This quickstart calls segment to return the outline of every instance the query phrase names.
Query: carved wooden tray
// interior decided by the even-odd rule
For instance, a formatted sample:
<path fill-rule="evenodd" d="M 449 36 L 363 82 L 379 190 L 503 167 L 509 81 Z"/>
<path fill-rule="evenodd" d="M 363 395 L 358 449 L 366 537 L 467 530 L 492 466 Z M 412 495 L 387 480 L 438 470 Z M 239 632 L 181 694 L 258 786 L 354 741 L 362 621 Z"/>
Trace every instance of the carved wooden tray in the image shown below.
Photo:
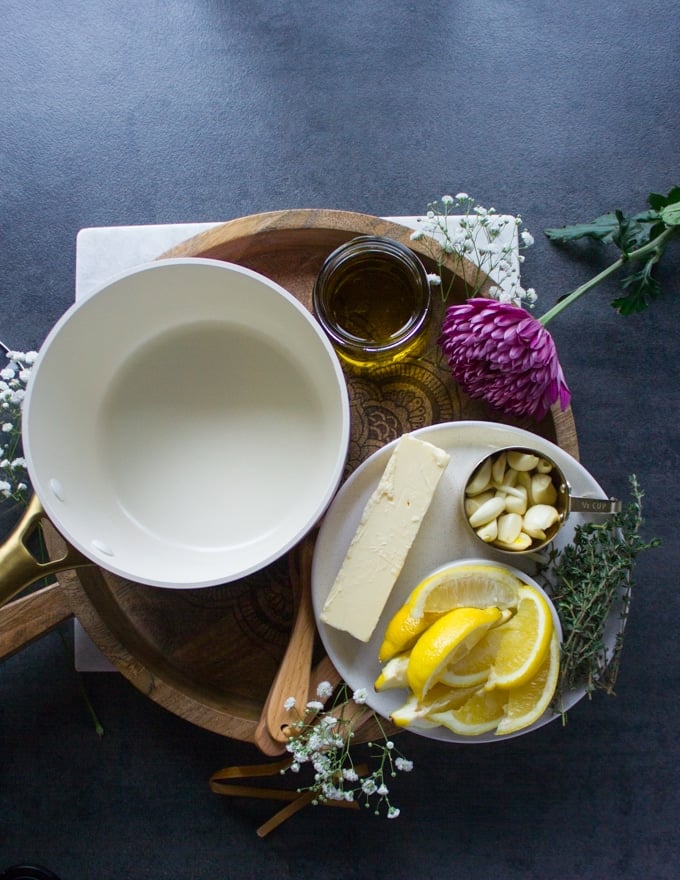
<path fill-rule="evenodd" d="M 100 651 L 143 693 L 176 714 L 204 728 L 245 741 L 251 741 L 273 677 L 286 646 L 294 615 L 286 558 L 254 575 L 222 587 L 181 591 L 159 589 L 126 582 L 93 566 L 62 574 L 53 589 L 54 612 L 45 618 L 52 624 L 67 613 L 64 598 Z M 313 283 L 326 255 L 340 244 L 359 234 L 385 235 L 404 242 L 420 255 L 429 271 L 437 271 L 424 244 L 410 241 L 410 230 L 373 216 L 326 210 L 301 210 L 267 213 L 234 220 L 184 242 L 158 258 L 185 256 L 208 257 L 242 264 L 274 279 L 310 308 Z M 444 307 L 439 301 L 424 354 L 396 365 L 361 374 L 346 370 L 351 409 L 351 438 L 346 477 L 369 455 L 404 432 L 435 423 L 465 419 L 501 421 L 482 404 L 470 400 L 459 390 L 441 359 L 436 342 Z M 545 436 L 579 457 L 572 413 L 555 410 L 540 424 L 522 419 L 511 423 Z M 474 278 L 478 271 L 470 263 L 460 267 L 452 264 L 447 268 L 458 285 L 449 303 L 463 297 L 462 277 Z M 58 553 L 60 537 L 51 535 L 52 546 Z M 15 634 L 15 648 L 23 636 Z M 324 660 L 319 646 L 316 659 Z"/>

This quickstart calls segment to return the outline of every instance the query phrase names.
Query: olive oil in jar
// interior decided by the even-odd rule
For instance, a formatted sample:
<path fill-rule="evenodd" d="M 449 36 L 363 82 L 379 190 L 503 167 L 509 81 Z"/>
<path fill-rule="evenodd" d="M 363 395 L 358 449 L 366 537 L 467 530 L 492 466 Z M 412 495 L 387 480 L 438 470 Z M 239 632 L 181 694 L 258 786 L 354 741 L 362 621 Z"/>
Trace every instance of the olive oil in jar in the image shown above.
<path fill-rule="evenodd" d="M 386 238 L 362 236 L 337 249 L 327 259 L 317 280 L 314 292 L 314 307 L 317 316 L 339 354 L 346 362 L 363 367 L 398 360 L 413 350 L 420 342 L 426 327 L 430 301 L 429 285 L 424 267 L 413 252 L 398 242 Z"/>

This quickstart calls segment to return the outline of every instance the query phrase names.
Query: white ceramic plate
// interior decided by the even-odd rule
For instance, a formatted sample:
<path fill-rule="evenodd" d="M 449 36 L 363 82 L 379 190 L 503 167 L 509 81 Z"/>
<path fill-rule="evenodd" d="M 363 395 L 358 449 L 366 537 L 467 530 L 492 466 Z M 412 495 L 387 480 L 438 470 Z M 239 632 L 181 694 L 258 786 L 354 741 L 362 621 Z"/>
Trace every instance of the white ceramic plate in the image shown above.
<path fill-rule="evenodd" d="M 316 545 L 312 574 L 312 590 L 315 614 L 321 638 L 330 658 L 343 678 L 352 689 L 367 688 L 369 706 L 384 717 L 403 704 L 406 696 L 406 690 L 374 691 L 373 684 L 380 671 L 378 653 L 387 623 L 415 587 L 428 573 L 449 562 L 465 558 L 489 558 L 532 574 L 536 564 L 526 556 L 512 556 L 489 547 L 476 540 L 464 520 L 462 498 L 465 482 L 481 458 L 497 449 L 513 445 L 530 446 L 552 458 L 564 472 L 574 496 L 602 498 L 607 496 L 594 478 L 571 456 L 551 442 L 524 430 L 495 423 L 464 421 L 431 426 L 413 432 L 413 436 L 426 440 L 447 451 L 451 458 L 398 580 L 370 641 L 365 643 L 320 621 L 319 615 L 352 540 L 367 501 L 378 484 L 396 441 L 376 452 L 355 471 L 338 492 L 324 519 Z M 472 737 L 458 736 L 444 727 L 412 731 L 433 739 L 455 742 L 499 742 L 511 737 L 497 737 L 493 733 Z M 581 514 L 571 514 L 554 542 L 558 548 L 572 540 L 575 527 L 587 518 Z M 565 695 L 564 708 L 568 709 L 585 694 L 583 690 Z M 547 714 L 519 736 L 552 720 L 556 715 Z"/>

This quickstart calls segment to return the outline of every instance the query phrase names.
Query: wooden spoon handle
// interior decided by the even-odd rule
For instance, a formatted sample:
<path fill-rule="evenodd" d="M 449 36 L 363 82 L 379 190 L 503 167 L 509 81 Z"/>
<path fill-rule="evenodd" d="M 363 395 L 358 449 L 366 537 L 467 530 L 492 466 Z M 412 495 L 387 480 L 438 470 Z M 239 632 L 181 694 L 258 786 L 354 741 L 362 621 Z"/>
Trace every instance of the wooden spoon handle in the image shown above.
<path fill-rule="evenodd" d="M 294 586 L 298 599 L 294 623 L 288 645 L 270 689 L 255 734 L 255 743 L 266 755 L 277 755 L 283 752 L 289 736 L 289 726 L 303 714 L 308 698 L 313 650 L 316 631 L 311 594 L 311 566 L 314 543 L 313 538 L 306 538 L 299 549 L 299 570 L 292 575 L 299 580 Z M 284 704 L 291 696 L 295 701 L 295 708 L 286 711 Z"/>

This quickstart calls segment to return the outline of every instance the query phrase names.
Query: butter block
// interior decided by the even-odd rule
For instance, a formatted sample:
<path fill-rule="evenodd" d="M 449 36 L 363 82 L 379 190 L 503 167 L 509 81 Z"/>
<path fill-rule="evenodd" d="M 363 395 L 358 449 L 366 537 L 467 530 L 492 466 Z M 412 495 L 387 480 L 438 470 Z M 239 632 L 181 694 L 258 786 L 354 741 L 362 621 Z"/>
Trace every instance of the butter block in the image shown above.
<path fill-rule="evenodd" d="M 398 441 L 378 485 L 368 501 L 345 558 L 320 615 L 321 620 L 332 627 L 349 633 L 360 641 L 369 641 L 419 530 L 450 457 L 448 453 L 430 443 L 405 434 Z"/>

